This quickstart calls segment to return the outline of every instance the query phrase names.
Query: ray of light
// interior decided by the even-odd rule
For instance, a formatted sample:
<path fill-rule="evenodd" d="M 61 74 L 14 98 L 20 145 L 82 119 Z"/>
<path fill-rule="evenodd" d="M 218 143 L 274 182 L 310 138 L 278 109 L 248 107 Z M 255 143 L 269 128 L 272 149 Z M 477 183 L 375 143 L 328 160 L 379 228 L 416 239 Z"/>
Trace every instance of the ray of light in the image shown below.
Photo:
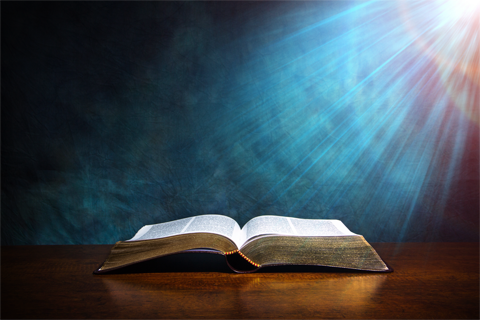
<path fill-rule="evenodd" d="M 477 73 L 472 75 L 438 59 L 435 54 L 443 53 L 456 66 L 467 60 L 471 66 L 478 47 L 478 40 L 470 28 L 459 28 L 458 24 L 440 23 L 436 3 L 425 1 L 410 2 L 380 1 L 352 10 L 343 10 L 344 15 L 333 14 L 334 19 L 325 19 L 307 26 L 299 22 L 293 29 L 299 30 L 265 45 L 238 69 L 253 70 L 235 88 L 234 97 L 246 96 L 218 118 L 234 110 L 218 128 L 217 136 L 231 135 L 231 139 L 217 148 L 219 158 L 234 165 L 239 164 L 239 173 L 227 195 L 261 186 L 261 191 L 251 197 L 253 203 L 241 213 L 246 220 L 258 214 L 293 214 L 300 217 L 314 215 L 331 218 L 338 216 L 354 221 L 360 226 L 374 225 L 379 227 L 375 234 L 377 238 L 389 235 L 399 241 L 422 236 L 414 222 L 431 223 L 438 229 L 445 223 L 445 211 L 438 203 L 447 204 L 465 149 L 465 139 L 470 126 L 465 120 L 472 117 L 472 113 L 464 112 L 464 118 L 456 111 L 474 102 L 478 94 L 474 89 Z M 451 36 L 442 36 L 438 33 L 449 31 L 448 24 L 454 34 L 462 30 L 461 39 L 468 39 L 457 53 L 446 50 Z M 312 9 L 291 14 L 299 20 L 314 21 Z M 240 158 L 249 158 L 248 166 L 240 162 Z M 339 207 L 351 211 L 341 213 Z"/>
<path fill-rule="evenodd" d="M 291 81 L 294 82 L 294 86 L 287 86 L 286 90 L 280 93 L 286 101 L 291 101 L 290 106 L 280 112 L 285 113 L 288 109 L 295 108 L 295 104 L 304 102 L 294 97 L 294 93 L 297 88 L 303 86 L 312 86 L 308 82 L 320 75 L 321 77 L 325 76 L 325 72 L 330 73 L 335 72 L 335 68 L 338 68 L 345 64 L 389 36 L 392 32 L 398 32 L 402 27 L 398 26 L 378 37 L 368 28 L 365 30 L 372 33 L 370 37 L 375 38 L 372 42 L 363 44 L 363 48 L 359 47 L 351 48 L 348 43 L 348 38 L 351 34 L 363 29 L 373 22 L 380 19 L 394 9 L 390 8 L 344 33 L 327 41 L 319 46 L 312 49 L 305 53 L 269 70 L 260 69 L 261 73 L 256 77 L 256 81 L 267 83 L 261 93 L 249 98 L 247 102 L 235 106 L 235 109 L 241 109 L 241 112 L 220 127 L 216 127 L 214 134 L 221 134 L 223 128 L 228 127 L 238 128 L 247 133 L 241 140 L 245 139 L 254 134 L 259 128 L 250 129 L 241 124 L 245 116 L 255 112 L 256 118 L 268 112 L 268 102 L 261 103 L 257 103 L 258 99 L 267 94 L 278 97 L 278 83 L 270 79 L 277 78 L 279 74 L 283 69 L 300 60 L 305 59 L 313 54 L 317 55 L 313 58 L 315 60 L 328 58 L 332 45 L 337 51 L 340 46 L 344 46 L 346 50 L 339 56 L 324 64 L 306 77 L 295 83 L 295 73 L 290 73 L 281 81 L 287 83 Z M 214 122 L 223 115 L 218 115 L 209 122 Z M 225 152 L 231 152 L 231 146 Z M 259 126 L 267 126 L 265 122 Z M 330 22 L 334 19 L 327 19 Z M 250 67 L 255 70 L 254 66 Z M 353 12 L 349 9 L 349 13 Z M 321 51 L 325 48 L 325 52 Z M 231 113 L 231 110 L 226 111 Z"/>
<path fill-rule="evenodd" d="M 371 128 L 367 128 L 363 139 L 349 149 L 349 152 L 340 159 L 340 160 L 330 164 L 333 169 L 328 168 L 320 175 L 312 185 L 313 188 L 318 182 L 322 181 L 322 183 L 297 210 L 300 210 L 316 195 L 319 190 L 328 180 L 328 178 L 335 174 L 338 169 L 349 164 L 353 159 L 356 160 L 361 157 L 363 151 L 370 146 L 372 137 L 374 137 L 391 117 L 395 115 L 395 120 L 382 139 L 382 145 L 377 144 L 377 148 L 381 150 L 387 147 L 392 140 L 400 127 L 409 109 L 407 108 L 401 108 L 400 113 L 397 112 L 400 107 L 410 103 L 409 100 L 419 85 L 425 75 L 407 92 L 407 94 L 403 97 L 398 97 L 391 107 L 386 113 L 381 120 L 374 124 Z M 412 77 L 404 73 L 393 83 L 396 85 Z M 380 104 L 385 102 L 386 97 L 394 91 L 393 86 L 383 94 L 383 100 L 376 102 Z M 289 212 L 306 196 L 305 192 L 294 204 L 289 210 Z M 422 63 L 422 59 L 418 59 L 412 67 L 413 70 Z M 408 64 L 411 61 L 407 60 L 398 68 L 397 72 L 403 69 L 404 65 Z M 398 74 L 392 74 L 392 79 Z M 350 188 L 345 188 L 345 193 Z M 368 168 L 364 168 L 364 170 L 369 170 Z M 377 191 L 381 190 L 380 187 Z"/>
<path fill-rule="evenodd" d="M 264 157 L 259 160 L 256 166 L 252 166 L 249 174 L 252 174 L 261 168 L 265 164 L 266 164 L 280 152 L 297 147 L 297 144 L 303 141 L 308 142 L 318 129 L 317 123 L 323 119 L 331 117 L 342 111 L 341 107 L 344 102 L 349 99 L 362 84 L 368 81 L 373 76 L 392 59 L 401 52 L 397 52 L 394 56 L 375 70 L 366 78 L 349 91 L 337 101 L 321 112 L 316 114 L 301 125 L 296 127 L 292 133 L 293 136 L 301 132 L 301 136 L 297 138 L 296 142 L 289 145 L 281 141 L 277 141 L 271 150 L 266 153 Z M 262 127 L 266 126 L 287 111 L 292 108 L 296 109 L 293 114 L 288 114 L 289 121 L 295 116 L 302 113 L 310 104 L 317 102 L 316 99 L 298 108 L 295 104 L 282 110 L 277 114 L 251 131 L 244 137 L 237 140 L 240 142 L 251 136 L 255 139 L 259 139 L 261 135 L 255 135 Z M 392 33 L 399 30 L 399 26 L 378 38 L 355 54 L 348 52 L 328 64 L 333 65 L 338 68 L 347 63 L 352 59 L 371 48 L 386 38 Z M 283 123 L 279 123 L 261 134 L 267 134 L 275 129 Z M 314 72 L 314 74 L 320 73 L 328 67 L 328 65 Z M 316 150 L 311 150 L 304 159 L 311 155 Z M 321 92 L 321 93 L 328 92 L 330 87 Z M 230 146 L 227 152 L 231 151 L 234 146 Z M 248 179 L 248 175 L 245 175 L 244 179 Z M 298 165 L 291 170 L 297 169 Z M 302 79 L 302 82 L 307 81 Z"/>
<path fill-rule="evenodd" d="M 324 142 L 338 131 L 343 130 L 336 139 L 327 146 L 324 147 L 321 154 L 315 158 L 312 164 L 311 164 L 281 193 L 279 197 L 283 196 L 292 186 L 300 180 L 303 175 L 315 165 L 320 158 L 324 155 L 354 126 L 357 121 L 361 121 L 363 116 L 364 116 L 368 113 L 366 112 L 359 117 L 351 124 L 346 128 L 341 127 L 349 118 L 344 119 L 331 134 L 324 139 L 318 144 L 298 163 L 282 178 L 258 201 L 262 201 L 266 195 L 270 193 L 293 172 L 301 164 L 313 154 L 316 150 L 322 146 Z M 367 82 L 381 70 L 400 54 L 414 42 L 414 40 L 412 40 L 400 50 L 398 51 L 392 56 L 373 71 L 364 79 L 349 91 L 339 100 L 330 106 L 327 110 L 332 109 L 343 102 L 354 94 L 355 94 L 356 90 Z"/>

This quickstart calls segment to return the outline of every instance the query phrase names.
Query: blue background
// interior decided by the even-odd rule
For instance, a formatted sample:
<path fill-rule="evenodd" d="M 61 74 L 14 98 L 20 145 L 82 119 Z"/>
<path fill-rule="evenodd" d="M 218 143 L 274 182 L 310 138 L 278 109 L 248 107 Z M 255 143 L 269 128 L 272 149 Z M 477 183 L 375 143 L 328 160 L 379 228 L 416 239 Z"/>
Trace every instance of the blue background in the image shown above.
<path fill-rule="evenodd" d="M 443 21 L 433 2 L 410 2 L 406 9 L 393 1 L 365 2 L 340 1 L 296 2 L 2 2 L 2 181 L 1 244 L 103 244 L 131 238 L 141 226 L 202 214 L 215 213 L 231 216 L 242 225 L 255 216 L 269 214 L 309 218 L 340 218 L 352 231 L 364 235 L 368 241 L 479 241 L 479 91 L 478 52 L 480 37 L 471 25 Z M 458 51 L 474 50 L 472 55 L 455 58 L 451 46 Z M 469 67 L 457 71 L 457 58 Z M 452 38 L 463 40 L 461 44 L 445 41 Z"/>

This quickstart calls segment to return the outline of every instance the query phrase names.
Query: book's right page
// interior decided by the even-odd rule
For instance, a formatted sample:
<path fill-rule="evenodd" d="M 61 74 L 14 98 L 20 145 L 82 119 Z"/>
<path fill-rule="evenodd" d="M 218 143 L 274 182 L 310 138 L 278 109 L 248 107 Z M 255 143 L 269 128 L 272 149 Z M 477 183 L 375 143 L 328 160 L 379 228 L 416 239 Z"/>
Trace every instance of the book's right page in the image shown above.
<path fill-rule="evenodd" d="M 309 219 L 291 218 L 287 218 L 299 236 L 342 236 L 357 235 L 351 232 L 340 220 L 332 219 Z"/>
<path fill-rule="evenodd" d="M 246 238 L 240 251 L 254 263 L 259 266 L 290 265 L 315 265 L 350 269 L 387 272 L 391 270 L 379 256 L 371 245 L 360 235 L 351 232 L 341 221 L 332 219 L 305 219 L 276 216 L 262 216 L 251 219 L 242 229 Z"/>
<path fill-rule="evenodd" d="M 244 242 L 261 235 L 270 234 L 301 236 L 346 236 L 357 235 L 351 232 L 340 220 L 330 219 L 306 219 L 287 217 L 269 215 L 267 216 L 260 216 L 252 219 L 246 223 L 242 230 Z"/>

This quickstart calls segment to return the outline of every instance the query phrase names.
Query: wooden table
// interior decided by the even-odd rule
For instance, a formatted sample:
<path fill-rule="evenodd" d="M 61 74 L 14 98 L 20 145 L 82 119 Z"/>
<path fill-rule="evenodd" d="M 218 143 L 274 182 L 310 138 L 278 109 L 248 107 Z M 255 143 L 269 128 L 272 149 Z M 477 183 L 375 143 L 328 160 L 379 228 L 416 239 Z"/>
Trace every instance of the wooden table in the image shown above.
<path fill-rule="evenodd" d="M 235 274 L 228 270 L 221 255 L 195 255 L 172 256 L 151 261 L 114 274 L 94 275 L 93 271 L 106 257 L 111 247 L 106 245 L 52 246 L 10 246 L 1 248 L 1 285 L 2 291 L 1 318 L 403 318 L 479 318 L 479 243 L 373 243 L 376 250 L 395 271 L 391 273 L 356 272 L 316 267 L 304 268 L 271 268 L 254 274 Z"/>

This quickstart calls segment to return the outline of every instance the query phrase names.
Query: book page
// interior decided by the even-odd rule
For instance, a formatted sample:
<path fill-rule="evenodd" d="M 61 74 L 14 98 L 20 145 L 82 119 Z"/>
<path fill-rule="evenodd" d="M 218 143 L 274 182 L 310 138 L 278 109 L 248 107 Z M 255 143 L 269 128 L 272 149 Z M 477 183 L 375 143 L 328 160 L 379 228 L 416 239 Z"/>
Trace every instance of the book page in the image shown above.
<path fill-rule="evenodd" d="M 241 231 L 237 222 L 231 218 L 220 215 L 202 215 L 193 217 L 186 218 L 169 222 L 151 225 L 147 225 L 141 228 L 133 238 L 126 241 L 131 241 L 155 239 L 167 237 L 181 234 L 194 233 L 213 233 L 222 235 L 230 239 L 238 245 L 241 235 Z"/>
<path fill-rule="evenodd" d="M 274 234 L 298 236 L 341 236 L 356 235 L 350 231 L 341 221 L 332 219 L 305 219 L 275 216 L 260 216 L 250 220 L 243 228 L 242 230 L 244 242 L 249 239 L 260 235 L 269 234 Z"/>
<path fill-rule="evenodd" d="M 263 234 L 274 234 L 293 235 L 295 234 L 290 225 L 286 217 L 274 216 L 260 216 L 252 219 L 246 223 L 242 230 L 245 235 L 245 241 L 253 237 Z"/>
<path fill-rule="evenodd" d="M 341 236 L 354 235 L 340 220 L 330 219 L 307 219 L 293 218 L 289 218 L 298 235 L 303 236 Z"/>

